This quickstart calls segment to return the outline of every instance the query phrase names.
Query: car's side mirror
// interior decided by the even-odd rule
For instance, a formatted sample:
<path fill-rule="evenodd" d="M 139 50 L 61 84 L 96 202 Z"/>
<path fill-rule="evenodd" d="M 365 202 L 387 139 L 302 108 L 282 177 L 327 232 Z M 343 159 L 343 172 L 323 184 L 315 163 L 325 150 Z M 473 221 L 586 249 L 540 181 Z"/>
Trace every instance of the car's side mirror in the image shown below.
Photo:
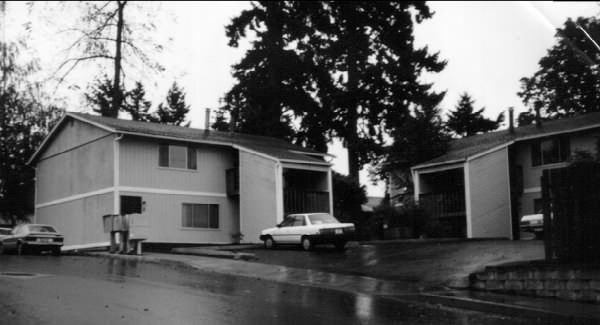
<path fill-rule="evenodd" d="M 281 228 L 282 227 L 281 224 L 277 224 L 276 226 L 277 228 Z"/>

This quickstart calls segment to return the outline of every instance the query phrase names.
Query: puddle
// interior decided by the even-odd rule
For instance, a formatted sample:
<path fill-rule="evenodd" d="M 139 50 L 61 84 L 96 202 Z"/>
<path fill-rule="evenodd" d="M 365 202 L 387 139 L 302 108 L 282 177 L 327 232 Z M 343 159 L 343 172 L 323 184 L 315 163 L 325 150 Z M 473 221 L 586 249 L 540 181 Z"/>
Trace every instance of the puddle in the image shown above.
<path fill-rule="evenodd" d="M 44 274 L 32 273 L 22 272 L 0 272 L 0 278 L 4 278 L 23 279 L 29 279 L 47 276 L 49 275 Z"/>

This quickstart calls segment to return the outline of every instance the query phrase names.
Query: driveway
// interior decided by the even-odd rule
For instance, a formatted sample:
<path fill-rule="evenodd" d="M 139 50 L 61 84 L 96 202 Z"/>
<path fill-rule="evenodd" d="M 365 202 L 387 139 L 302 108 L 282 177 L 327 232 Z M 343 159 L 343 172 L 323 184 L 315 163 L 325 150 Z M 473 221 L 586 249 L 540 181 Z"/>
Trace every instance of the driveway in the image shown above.
<path fill-rule="evenodd" d="M 310 252 L 306 252 L 297 247 L 281 247 L 274 250 L 261 249 L 247 250 L 257 256 L 257 262 L 301 268 L 308 268 L 328 272 L 366 276 L 397 281 L 404 281 L 413 285 L 417 283 L 424 289 L 436 288 L 445 286 L 464 287 L 468 285 L 468 275 L 489 265 L 528 260 L 544 259 L 543 241 L 534 240 L 526 241 L 492 240 L 455 240 L 453 241 L 405 241 L 390 243 L 383 242 L 377 243 L 351 245 L 345 252 L 338 252 L 332 247 L 318 247 Z"/>

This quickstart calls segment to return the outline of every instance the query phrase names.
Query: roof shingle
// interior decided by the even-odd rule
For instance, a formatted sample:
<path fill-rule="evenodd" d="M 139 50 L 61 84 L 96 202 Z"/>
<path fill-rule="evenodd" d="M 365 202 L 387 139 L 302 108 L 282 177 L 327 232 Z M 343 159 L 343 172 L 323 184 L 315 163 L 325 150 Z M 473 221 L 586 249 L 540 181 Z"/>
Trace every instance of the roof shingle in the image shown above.
<path fill-rule="evenodd" d="M 327 164 L 324 160 L 313 157 L 308 155 L 324 155 L 316 151 L 292 144 L 284 140 L 276 138 L 239 133 L 215 131 L 155 123 L 119 119 L 80 113 L 76 113 L 70 112 L 69 115 L 108 127 L 116 132 L 127 133 L 133 133 L 150 137 L 165 137 L 177 139 L 182 141 L 203 142 L 216 143 L 224 145 L 236 145 L 273 157 L 281 160 L 296 161 L 307 163 L 314 163 Z"/>

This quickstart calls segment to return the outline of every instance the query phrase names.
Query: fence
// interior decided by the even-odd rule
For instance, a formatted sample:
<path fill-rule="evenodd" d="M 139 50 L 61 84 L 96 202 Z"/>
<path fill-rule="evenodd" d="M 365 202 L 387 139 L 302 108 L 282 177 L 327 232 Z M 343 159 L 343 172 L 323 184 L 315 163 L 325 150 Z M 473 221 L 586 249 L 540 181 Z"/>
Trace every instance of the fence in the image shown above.
<path fill-rule="evenodd" d="M 544 206 L 544 235 L 546 260 L 556 259 L 562 261 L 587 262 L 600 262 L 600 200 L 600 163 L 590 161 L 577 163 L 565 168 L 544 170 L 542 178 L 542 195 Z"/>

